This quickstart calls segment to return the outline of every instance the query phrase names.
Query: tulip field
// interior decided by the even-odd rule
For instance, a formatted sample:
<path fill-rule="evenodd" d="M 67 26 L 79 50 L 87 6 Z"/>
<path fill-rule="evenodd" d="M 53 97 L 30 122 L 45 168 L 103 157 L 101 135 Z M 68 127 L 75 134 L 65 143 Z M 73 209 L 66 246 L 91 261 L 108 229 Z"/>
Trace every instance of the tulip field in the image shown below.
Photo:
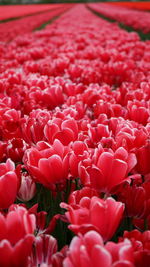
<path fill-rule="evenodd" d="M 4 6 L 0 6 L 0 20 L 2 20 L 4 21 L 11 18 L 19 18 L 23 16 L 33 15 L 37 13 L 39 13 L 50 10 L 56 9 L 64 5 L 60 4 L 58 4 L 52 5 L 48 4 L 46 5 L 42 5 L 38 4 L 40 5 L 14 5 Z"/>
<path fill-rule="evenodd" d="M 134 29 L 136 30 L 140 30 L 146 33 L 150 32 L 150 13 L 148 12 L 143 12 L 118 6 L 114 6 L 109 4 L 102 3 L 98 4 L 94 4 L 92 3 L 88 5 L 95 11 L 109 18 L 125 24 L 125 25 L 130 26 Z"/>
<path fill-rule="evenodd" d="M 115 1 L 111 2 L 111 6 L 112 4 L 116 6 L 117 5 L 126 7 L 139 10 L 143 10 L 145 11 L 150 10 L 150 2 L 148 1 L 137 1 L 139 2 L 134 1 L 130 1 L 122 2 L 124 1 L 118 2 L 113 2 Z"/>
<path fill-rule="evenodd" d="M 25 10 L 18 6 L 9 7 L 0 6 L 0 131 L 0 262 L 0 267 L 150 267 L 150 41 L 148 37 L 150 32 L 150 13 L 146 11 L 140 11 L 113 4 L 90 3 L 86 4 L 56 4 L 25 6 Z M 142 32 L 145 39 L 141 39 L 138 30 Z M 132 30 L 128 31 L 125 26 L 130 26 Z M 124 26 L 120 27 L 120 21 Z"/>

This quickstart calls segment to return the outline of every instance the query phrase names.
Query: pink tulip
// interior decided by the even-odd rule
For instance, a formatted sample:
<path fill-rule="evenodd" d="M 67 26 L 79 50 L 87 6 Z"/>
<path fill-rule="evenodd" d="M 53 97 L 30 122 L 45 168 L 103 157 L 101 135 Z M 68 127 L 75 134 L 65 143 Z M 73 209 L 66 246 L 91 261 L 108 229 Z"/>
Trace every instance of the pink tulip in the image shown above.
<path fill-rule="evenodd" d="M 21 178 L 21 183 L 17 196 L 17 198 L 24 202 L 29 201 L 35 196 L 36 192 L 36 185 L 35 183 L 28 174 L 24 173 L 22 173 Z"/>

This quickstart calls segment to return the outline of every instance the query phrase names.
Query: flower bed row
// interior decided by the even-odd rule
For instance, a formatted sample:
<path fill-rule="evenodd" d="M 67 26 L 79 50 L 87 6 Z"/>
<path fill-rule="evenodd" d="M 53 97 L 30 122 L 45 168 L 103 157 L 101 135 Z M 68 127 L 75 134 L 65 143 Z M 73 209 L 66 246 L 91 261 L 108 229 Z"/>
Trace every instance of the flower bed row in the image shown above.
<path fill-rule="evenodd" d="M 87 5 L 95 11 L 107 17 L 115 20 L 128 26 L 131 26 L 133 29 L 142 31 L 145 33 L 149 33 L 150 31 L 150 16 L 149 12 L 139 11 L 120 6 L 116 6 L 111 4 L 99 3 L 101 4 L 93 3 Z"/>
<path fill-rule="evenodd" d="M 16 36 L 30 32 L 34 30 L 46 22 L 58 16 L 64 12 L 73 5 L 69 4 L 65 4 L 67 5 L 61 5 L 57 8 L 53 9 L 50 11 L 43 12 L 43 13 L 30 16 L 22 18 L 16 20 L 10 21 L 3 23 L 0 24 L 0 41 L 4 41 L 7 42 L 13 40 Z"/>
<path fill-rule="evenodd" d="M 136 9 L 139 10 L 146 10 L 144 11 L 150 10 L 150 2 L 148 1 L 143 2 L 145 1 L 143 1 L 139 2 L 141 1 L 135 2 L 130 1 L 132 2 L 127 1 L 129 2 L 111 2 L 112 5 L 116 5 L 123 6 L 130 8 Z"/>
<path fill-rule="evenodd" d="M 14 5 L 0 6 L 0 20 L 5 20 L 13 18 L 15 18 L 23 16 L 31 15 L 35 13 L 42 12 L 53 9 L 55 9 L 62 6 L 62 4 L 47 4 L 43 5 L 39 4 L 37 5 Z"/>
<path fill-rule="evenodd" d="M 129 33 L 115 25 L 96 17 L 83 4 L 75 6 L 50 25 L 43 30 L 18 36 L 10 43 L 1 42 L 0 47 L 0 55 L 1 59 L 0 68 L 0 177 L 0 267 L 47 267 L 51 266 L 78 267 L 92 266 L 117 267 L 123 266 L 134 267 L 149 266 L 150 256 L 150 166 L 149 162 L 150 152 L 150 41 L 142 42 L 136 33 Z"/>

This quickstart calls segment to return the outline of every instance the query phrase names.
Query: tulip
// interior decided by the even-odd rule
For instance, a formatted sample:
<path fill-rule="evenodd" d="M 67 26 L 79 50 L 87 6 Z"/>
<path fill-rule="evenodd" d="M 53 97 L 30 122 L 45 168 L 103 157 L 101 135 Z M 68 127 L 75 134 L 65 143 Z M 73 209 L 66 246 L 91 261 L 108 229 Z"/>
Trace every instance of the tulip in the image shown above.
<path fill-rule="evenodd" d="M 29 116 L 24 116 L 24 117 L 21 121 L 21 125 L 22 135 L 25 141 L 29 143 L 29 144 L 36 143 L 44 139 L 44 135 L 43 131 L 44 127 L 47 122 L 51 117 L 51 113 L 46 110 L 37 109 L 33 111 L 31 111 Z"/>
<path fill-rule="evenodd" d="M 92 198 L 93 196 L 97 196 L 98 198 L 98 194 L 96 190 L 92 189 L 89 187 L 84 187 L 80 190 L 74 191 L 70 194 L 69 199 L 69 204 L 73 204 L 77 205 L 81 202 L 80 201 L 83 197 L 87 197 Z"/>
<path fill-rule="evenodd" d="M 0 266 L 5 267 L 18 267 L 22 266 L 25 267 L 27 266 L 28 258 L 31 252 L 32 246 L 34 239 L 33 233 L 35 229 L 35 217 L 33 214 L 29 214 L 27 210 L 26 209 L 22 207 L 16 206 L 14 210 L 13 206 L 12 209 L 11 207 L 8 213 L 5 218 L 1 213 L 0 216 L 0 226 L 1 224 L 0 231 Z"/>
<path fill-rule="evenodd" d="M 128 174 L 133 168 L 136 164 L 136 157 L 134 153 L 128 153 L 123 147 L 119 147 L 115 152 L 111 151 L 105 151 L 101 148 L 96 151 L 95 149 L 95 154 L 93 158 L 94 163 L 93 165 L 89 164 L 90 165 L 84 166 L 84 161 L 79 164 L 79 175 L 84 185 L 89 185 L 99 191 L 109 193 L 116 186 L 122 182 L 127 179 Z"/>
<path fill-rule="evenodd" d="M 79 175 L 78 167 L 80 162 L 81 161 L 88 158 L 89 157 L 88 146 L 84 143 L 80 141 L 74 141 L 76 142 L 72 143 L 70 156 L 69 158 L 69 162 L 70 172 L 72 176 L 77 178 Z"/>
<path fill-rule="evenodd" d="M 7 159 L 6 163 L 1 163 L 0 166 L 0 209 L 5 209 L 9 207 L 15 200 L 17 193 L 18 180 L 17 176 L 15 172 L 15 164 L 9 159 Z"/>
<path fill-rule="evenodd" d="M 148 107 L 144 103 L 137 101 L 128 101 L 128 105 L 127 106 L 129 115 L 129 119 L 133 120 L 139 123 L 140 124 L 146 125 L 146 124 L 148 121 L 149 115 L 149 111 Z"/>
<path fill-rule="evenodd" d="M 29 201 L 35 196 L 36 192 L 36 185 L 35 183 L 29 175 L 27 174 L 22 173 L 21 178 L 21 183 L 17 196 L 17 198 L 24 202 Z"/>
<path fill-rule="evenodd" d="M 137 171 L 144 175 L 150 173 L 150 166 L 149 162 L 150 152 L 150 145 L 148 142 L 145 146 L 141 146 L 137 151 L 136 153 L 137 157 L 137 163 L 136 167 Z"/>
<path fill-rule="evenodd" d="M 34 248 L 29 259 L 30 266 L 62 266 L 62 262 L 64 259 L 66 254 L 67 248 L 67 246 L 63 248 L 60 252 L 58 252 L 58 248 L 57 241 L 54 237 L 50 235 L 43 234 L 41 235 L 36 237 L 35 240 L 34 244 Z"/>
<path fill-rule="evenodd" d="M 13 138 L 17 138 L 21 136 L 20 127 L 19 129 L 21 114 L 21 112 L 14 109 L 9 109 L 3 114 L 2 119 L 3 134 L 3 138 L 7 140 Z"/>
<path fill-rule="evenodd" d="M 60 140 L 63 145 L 68 145 L 71 141 L 75 141 L 78 137 L 78 127 L 77 123 L 74 119 L 70 118 L 63 121 L 60 119 L 54 119 L 53 121 L 49 121 L 45 126 L 44 129 L 44 133 L 47 140 L 51 143 L 53 143 L 55 139 L 56 139 Z"/>
<path fill-rule="evenodd" d="M 95 230 L 100 233 L 103 238 L 104 241 L 111 239 L 117 229 L 118 226 L 122 218 L 124 210 L 124 204 L 121 203 L 116 201 L 112 198 L 108 198 L 105 200 L 101 199 L 96 196 L 92 196 L 91 198 L 87 197 L 84 197 L 80 200 L 78 205 L 73 205 L 75 204 L 68 205 L 65 203 L 61 203 L 61 207 L 66 209 L 68 210 L 65 214 L 68 220 L 71 224 L 70 226 L 69 224 L 69 229 L 76 233 L 80 233 L 84 234 L 85 233 L 89 230 Z"/>
<path fill-rule="evenodd" d="M 62 145 L 62 144 L 59 140 L 55 140 L 52 146 L 45 142 L 38 142 L 36 146 L 36 147 L 27 150 L 24 157 L 24 161 L 27 168 L 29 172 L 34 179 L 38 182 L 52 189 L 54 189 L 54 184 L 61 182 L 68 177 L 68 159 L 69 153 L 68 155 L 69 148 L 66 147 Z"/>
<path fill-rule="evenodd" d="M 82 235 L 74 237 L 69 247 L 69 249 L 67 253 L 67 256 L 63 262 L 63 267 L 71 267 L 69 266 L 76 267 L 93 267 L 91 266 L 99 267 L 100 265 L 106 267 L 134 267 L 133 252 L 131 244 L 129 240 L 125 240 L 125 241 L 119 244 L 116 244 L 112 242 L 107 243 L 104 247 L 103 241 L 100 235 L 94 231 L 90 231 L 83 236 Z"/>
<path fill-rule="evenodd" d="M 123 237 L 124 238 L 120 238 L 120 241 L 125 240 L 127 239 L 131 241 L 134 252 L 134 257 L 135 267 L 145 267 L 149 266 L 150 255 L 149 250 L 150 252 L 150 231 L 146 231 L 142 233 L 136 229 L 130 232 L 126 231 L 125 230 Z"/>
<path fill-rule="evenodd" d="M 6 152 L 7 156 L 13 160 L 15 162 L 21 162 L 25 151 L 28 147 L 28 146 L 23 139 L 19 138 L 13 138 L 13 139 L 8 141 L 8 144 L 6 148 Z"/>

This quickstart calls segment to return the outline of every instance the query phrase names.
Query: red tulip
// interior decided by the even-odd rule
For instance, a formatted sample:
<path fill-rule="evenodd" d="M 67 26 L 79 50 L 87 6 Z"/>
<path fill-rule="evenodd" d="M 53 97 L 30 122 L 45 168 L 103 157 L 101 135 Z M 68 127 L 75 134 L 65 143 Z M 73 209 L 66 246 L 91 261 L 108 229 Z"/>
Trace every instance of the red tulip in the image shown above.
<path fill-rule="evenodd" d="M 70 194 L 69 199 L 69 204 L 72 205 L 72 204 L 77 205 L 79 204 L 81 199 L 84 197 L 92 198 L 93 196 L 97 196 L 98 198 L 98 194 L 96 190 L 92 189 L 89 187 L 84 187 L 80 190 L 74 191 Z"/>
<path fill-rule="evenodd" d="M 29 214 L 27 210 L 26 209 L 22 207 L 16 206 L 14 210 L 13 206 L 12 209 L 11 207 L 8 213 L 5 218 L 1 213 L 0 216 L 0 226 L 1 224 L 0 231 L 0 266 L 5 267 L 18 267 L 22 266 L 25 267 L 27 266 L 28 256 L 30 255 L 32 246 L 34 239 L 33 233 L 35 229 L 35 219 L 34 215 Z"/>
<path fill-rule="evenodd" d="M 106 267 L 134 267 L 133 260 L 133 254 L 132 247 L 130 241 L 127 240 L 119 244 L 116 244 L 112 242 L 108 242 L 104 247 L 103 241 L 100 235 L 94 231 L 90 231 L 83 236 L 81 235 L 77 237 L 74 237 L 70 245 L 69 249 L 67 253 L 67 256 L 63 262 L 63 267 L 93 267 L 91 266 L 99 267 L 100 265 Z"/>
<path fill-rule="evenodd" d="M 144 214 L 146 207 L 146 194 L 144 189 L 142 186 L 138 186 L 134 185 L 130 186 L 129 183 L 126 183 L 121 189 L 119 194 L 117 194 L 118 198 L 118 200 L 124 203 L 126 208 L 126 213 L 128 217 L 136 217 L 140 218 Z"/>
<path fill-rule="evenodd" d="M 72 143 L 71 147 L 71 151 L 69 159 L 69 162 L 70 172 L 72 176 L 77 178 L 79 175 L 78 166 L 80 162 L 81 161 L 88 158 L 89 157 L 88 146 L 84 143 L 80 141 L 74 141 L 76 142 Z"/>
<path fill-rule="evenodd" d="M 122 239 L 121 237 L 120 240 L 121 241 L 128 238 L 131 241 L 134 252 L 134 255 L 135 267 L 147 267 L 149 266 L 150 256 L 150 231 L 146 231 L 142 233 L 136 229 L 130 232 L 125 231 Z"/>
<path fill-rule="evenodd" d="M 99 142 L 104 136 L 104 138 L 107 137 L 107 139 L 110 135 L 109 130 L 107 125 L 99 124 L 97 124 L 96 127 L 89 127 L 89 129 L 88 133 L 92 142 L 95 144 L 97 144 L 97 142 Z"/>
<path fill-rule="evenodd" d="M 45 124 L 47 123 L 47 121 L 51 119 L 51 113 L 46 110 L 37 109 L 31 112 L 30 112 L 29 116 L 24 116 L 24 117 L 21 122 L 22 135 L 25 141 L 29 143 L 29 144 L 36 143 L 44 139 L 44 132 L 43 132 Z"/>
<path fill-rule="evenodd" d="M 55 139 L 56 139 L 60 140 L 63 145 L 68 145 L 71 141 L 75 141 L 78 137 L 78 127 L 77 123 L 74 119 L 70 118 L 65 120 L 57 119 L 52 120 L 54 121 L 50 121 L 45 125 L 44 129 L 44 133 L 47 140 L 51 143 L 53 143 Z"/>
<path fill-rule="evenodd" d="M 21 112 L 14 109 L 10 109 L 5 112 L 4 113 L 2 117 L 2 132 L 3 138 L 7 140 L 9 139 L 21 137 L 21 132 L 19 127 L 20 123 L 21 116 Z"/>
<path fill-rule="evenodd" d="M 128 153 L 123 147 L 119 147 L 115 152 L 111 151 L 106 152 L 101 148 L 96 151 L 94 157 L 93 155 L 93 160 L 94 164 L 93 165 L 89 164 L 88 166 L 87 162 L 84 167 L 84 160 L 79 166 L 79 175 L 84 185 L 89 185 L 97 190 L 101 192 L 109 192 L 116 186 L 126 179 L 129 173 L 133 168 L 136 164 L 136 157 L 134 153 Z"/>
<path fill-rule="evenodd" d="M 13 138 L 13 139 L 8 141 L 8 144 L 6 148 L 6 155 L 10 158 L 15 162 L 21 162 L 25 151 L 28 147 L 28 146 L 23 139 L 19 138 Z"/>
<path fill-rule="evenodd" d="M 61 203 L 61 207 L 67 209 L 66 216 L 71 225 L 69 225 L 69 229 L 70 229 L 76 233 L 85 233 L 89 230 L 95 230 L 100 233 L 103 238 L 105 241 L 111 239 L 117 229 L 118 226 L 122 218 L 124 210 L 124 204 L 121 203 L 116 201 L 112 198 L 108 198 L 105 200 L 99 198 L 95 196 L 91 198 L 87 197 L 83 197 L 79 202 L 79 204 L 75 205 L 74 204 L 68 205 L 65 203 Z"/>
<path fill-rule="evenodd" d="M 46 186 L 52 188 L 54 188 L 54 184 L 62 182 L 63 180 L 67 178 L 68 174 L 68 159 L 69 153 L 68 155 L 69 148 L 66 147 L 62 145 L 62 144 L 59 140 L 55 140 L 52 146 L 45 142 L 38 142 L 36 146 L 26 151 L 24 159 L 25 165 L 26 165 L 29 172 L 37 182 L 41 183 Z"/>
<path fill-rule="evenodd" d="M 129 115 L 129 119 L 133 120 L 141 124 L 146 125 L 147 121 L 148 123 L 149 114 L 149 110 L 147 106 L 147 103 L 143 101 L 143 103 L 139 101 L 128 101 L 128 105 L 127 106 Z"/>
<path fill-rule="evenodd" d="M 3 161 L 5 157 L 5 152 L 6 154 L 5 150 L 6 152 L 7 143 L 3 142 L 4 141 L 0 141 L 0 162 L 2 162 Z"/>
<path fill-rule="evenodd" d="M 146 145 L 141 147 L 138 149 L 136 154 L 137 158 L 137 163 L 136 167 L 137 171 L 144 175 L 150 173 L 150 166 L 149 162 L 150 152 L 150 145 L 148 142 Z"/>
<path fill-rule="evenodd" d="M 54 109 L 56 106 L 61 105 L 64 103 L 64 96 L 62 88 L 59 84 L 53 84 L 55 85 L 50 85 L 45 88 L 42 91 L 40 87 L 36 87 L 32 86 L 29 93 L 28 98 L 36 103 L 40 103 L 40 105 L 42 108 L 46 108 L 50 110 Z M 41 70 L 41 72 L 43 72 L 44 66 L 40 66 Z M 43 74 L 47 75 L 47 73 L 43 73 Z"/>
<path fill-rule="evenodd" d="M 0 166 L 0 209 L 5 209 L 9 207 L 15 200 L 17 193 L 18 180 L 17 176 L 15 172 L 15 166 L 13 162 L 9 159 L 5 162 L 7 163 L 1 163 Z"/>
<path fill-rule="evenodd" d="M 115 147 L 119 148 L 120 146 L 124 147 L 127 151 L 131 151 L 133 148 L 135 149 L 139 148 L 144 145 L 145 145 L 147 138 L 148 134 L 144 126 L 141 125 L 139 129 L 139 127 L 138 124 L 133 121 L 126 120 L 122 118 L 111 118 L 110 121 L 110 125 L 111 125 L 110 129 L 113 130 L 113 133 L 115 137 L 115 141 L 116 143 Z"/>

